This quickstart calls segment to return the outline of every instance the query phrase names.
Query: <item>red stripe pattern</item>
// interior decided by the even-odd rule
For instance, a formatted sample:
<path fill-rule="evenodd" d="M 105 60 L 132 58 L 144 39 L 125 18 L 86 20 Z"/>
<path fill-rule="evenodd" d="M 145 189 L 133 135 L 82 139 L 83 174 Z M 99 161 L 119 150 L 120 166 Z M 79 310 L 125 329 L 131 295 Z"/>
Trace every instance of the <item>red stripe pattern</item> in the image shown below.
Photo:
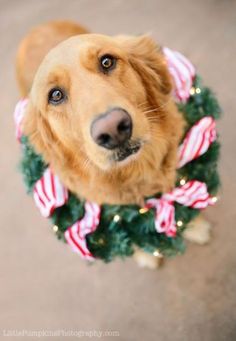
<path fill-rule="evenodd" d="M 161 199 L 152 198 L 152 199 L 147 200 L 146 205 L 147 208 L 155 208 L 155 227 L 157 232 L 160 233 L 164 233 L 169 237 L 174 237 L 176 234 L 175 214 L 175 210 L 173 204 L 169 203 L 168 201 L 161 198 Z"/>
<path fill-rule="evenodd" d="M 207 191 L 207 187 L 205 183 L 193 180 L 188 182 L 184 185 L 176 188 L 172 191 L 163 195 L 159 200 L 155 198 L 147 200 L 146 204 L 147 208 L 155 207 L 155 228 L 158 233 L 165 233 L 169 237 L 174 237 L 177 231 L 175 219 L 175 208 L 173 203 L 176 202 L 185 206 L 197 209 L 203 209 L 210 205 L 214 205 L 214 201 Z"/>
<path fill-rule="evenodd" d="M 197 158 L 206 152 L 211 144 L 211 143 L 215 141 L 217 137 L 216 130 L 216 124 L 214 119 L 210 116 L 206 116 L 197 122 L 188 132 L 183 142 L 180 146 L 178 152 L 178 168 L 182 167 L 187 163 Z"/>
<path fill-rule="evenodd" d="M 20 100 L 19 100 L 15 108 L 14 113 L 15 131 L 16 137 L 18 141 L 19 141 L 22 135 L 22 131 L 21 127 L 23 116 L 24 118 L 25 110 L 26 106 L 28 102 L 28 99 L 22 99 Z"/>
<path fill-rule="evenodd" d="M 60 207 L 64 205 L 68 199 L 68 191 L 59 180 L 58 176 L 53 174 L 50 168 L 47 168 L 44 172 L 43 176 L 36 182 L 33 191 L 33 195 L 36 205 L 39 209 L 41 214 L 45 217 L 49 217 L 57 207 Z"/>
<path fill-rule="evenodd" d="M 172 76 L 175 85 L 174 94 L 176 100 L 180 102 L 186 102 L 190 96 L 190 90 L 193 84 L 193 80 L 196 74 L 195 68 L 189 60 L 184 56 L 180 53 L 172 50 L 164 46 L 163 51 L 166 58 L 168 66 L 169 71 Z"/>
<path fill-rule="evenodd" d="M 65 237 L 68 244 L 72 247 L 73 251 L 79 254 L 83 258 L 89 260 L 94 260 L 94 258 L 87 246 L 86 239 L 86 235 L 92 232 L 94 232 L 99 224 L 100 220 L 101 209 L 99 205 L 86 201 L 85 204 L 85 213 L 82 219 L 76 222 L 70 227 L 69 227 L 65 233 Z"/>
<path fill-rule="evenodd" d="M 167 201 L 171 202 L 175 201 L 185 206 L 197 209 L 203 209 L 207 207 L 208 205 L 212 205 L 213 203 L 212 199 L 207 190 L 207 187 L 205 183 L 198 181 L 194 180 L 190 180 L 192 181 L 189 181 L 184 185 L 176 188 L 172 191 L 163 195 L 162 198 Z"/>

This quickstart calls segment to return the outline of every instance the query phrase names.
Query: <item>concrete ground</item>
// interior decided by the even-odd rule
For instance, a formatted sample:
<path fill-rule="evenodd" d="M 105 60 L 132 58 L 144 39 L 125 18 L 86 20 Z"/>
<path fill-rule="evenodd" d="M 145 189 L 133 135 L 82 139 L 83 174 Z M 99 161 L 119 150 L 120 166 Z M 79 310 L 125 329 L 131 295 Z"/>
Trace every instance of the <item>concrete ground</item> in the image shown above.
<path fill-rule="evenodd" d="M 0 100 L 1 114 L 0 135 L 1 141 L 0 192 L 1 222 L 0 255 L 0 326 L 2 330 L 1 338 L 11 335 L 12 330 L 27 330 L 29 335 L 33 331 L 42 330 L 87 331 L 116 331 L 120 335 L 117 339 L 127 341 L 137 340 L 158 341 L 236 341 L 236 186 L 236 139 L 235 86 L 236 66 L 235 62 L 236 46 L 236 2 L 232 0 L 181 0 L 177 1 L 165 0 L 109 0 L 49 0 L 0 0 Z M 55 18 L 72 19 L 84 24 L 93 31 L 108 34 L 126 33 L 135 34 L 151 32 L 157 41 L 184 53 L 196 64 L 206 83 L 215 89 L 225 113 L 218 126 L 223 145 L 220 169 L 223 183 L 221 198 L 216 207 L 207 210 L 207 216 L 214 226 L 212 242 L 207 246 L 189 245 L 185 255 L 168 261 L 165 267 L 158 271 L 141 270 L 130 260 L 125 262 L 117 261 L 109 265 L 98 263 L 93 266 L 88 266 L 54 238 L 49 222 L 41 218 L 31 198 L 26 195 L 21 177 L 15 168 L 21 152 L 15 140 L 12 114 L 18 95 L 14 73 L 14 58 L 18 42 L 30 28 L 44 21 Z M 112 340 L 116 337 L 107 336 L 106 340 Z M 64 339 L 61 334 L 56 340 Z M 71 335 L 70 340 L 78 339 Z M 29 341 L 36 338 L 28 336 Z M 27 339 L 19 336 L 18 340 Z M 88 335 L 80 338 L 87 339 Z"/>

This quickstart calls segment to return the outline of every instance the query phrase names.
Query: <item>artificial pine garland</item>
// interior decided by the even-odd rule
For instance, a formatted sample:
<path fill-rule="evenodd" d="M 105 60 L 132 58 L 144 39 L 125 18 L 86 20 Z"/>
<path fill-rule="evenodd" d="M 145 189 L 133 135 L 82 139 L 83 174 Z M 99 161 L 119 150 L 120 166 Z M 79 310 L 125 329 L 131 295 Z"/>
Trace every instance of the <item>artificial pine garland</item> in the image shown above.
<path fill-rule="evenodd" d="M 88 248 L 94 257 L 108 262 L 118 256 L 123 257 L 132 255 L 134 251 L 134 246 L 138 246 L 146 251 L 154 254 L 157 252 L 166 256 L 171 256 L 181 253 L 185 250 L 185 246 L 182 234 L 187 225 L 200 211 L 197 209 L 181 205 L 175 202 L 175 219 L 177 223 L 177 233 L 175 237 L 170 237 L 162 233 L 157 233 L 154 222 L 155 212 L 153 208 L 148 209 L 133 205 L 103 205 L 101 209 L 100 221 L 96 230 L 86 236 L 86 240 Z M 219 185 L 219 178 L 217 170 L 217 162 L 219 154 L 219 141 L 214 141 L 203 155 L 188 163 L 182 168 L 178 169 L 176 186 L 181 185 L 190 180 L 197 180 L 203 182 L 207 185 L 208 192 L 212 195 L 216 195 Z M 179 110 L 182 112 L 187 123 L 186 131 L 203 117 L 210 116 L 215 119 L 219 118 L 221 111 L 217 100 L 209 88 L 203 87 L 199 77 L 195 76 L 192 87 L 190 91 L 190 97 L 186 103 L 178 103 Z M 73 194 L 69 192 L 69 197 L 67 202 L 63 206 L 56 208 L 50 217 L 54 225 L 53 229 L 58 238 L 65 241 L 64 232 L 74 223 L 84 215 L 84 201 L 79 199 Z M 42 176 L 47 166 L 39 155 L 35 153 L 33 148 L 29 143 L 27 137 L 23 136 L 20 138 L 23 149 L 23 157 L 21 163 L 21 169 L 28 192 L 32 193 L 34 185 Z M 162 193 L 158 193 L 154 197 L 160 197 Z"/>

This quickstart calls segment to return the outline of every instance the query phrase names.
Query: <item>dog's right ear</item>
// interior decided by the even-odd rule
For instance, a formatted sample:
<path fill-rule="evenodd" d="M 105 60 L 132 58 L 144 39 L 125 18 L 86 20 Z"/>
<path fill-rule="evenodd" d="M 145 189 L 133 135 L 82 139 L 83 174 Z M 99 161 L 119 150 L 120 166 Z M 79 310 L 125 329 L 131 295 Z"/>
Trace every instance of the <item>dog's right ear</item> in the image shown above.
<path fill-rule="evenodd" d="M 28 137 L 30 142 L 34 148 L 37 153 L 42 154 L 46 162 L 48 160 L 49 150 L 49 146 L 53 146 L 53 133 L 47 121 L 43 116 L 39 109 L 37 109 L 30 99 L 26 108 L 26 112 L 23 120 L 22 125 L 23 134 Z"/>

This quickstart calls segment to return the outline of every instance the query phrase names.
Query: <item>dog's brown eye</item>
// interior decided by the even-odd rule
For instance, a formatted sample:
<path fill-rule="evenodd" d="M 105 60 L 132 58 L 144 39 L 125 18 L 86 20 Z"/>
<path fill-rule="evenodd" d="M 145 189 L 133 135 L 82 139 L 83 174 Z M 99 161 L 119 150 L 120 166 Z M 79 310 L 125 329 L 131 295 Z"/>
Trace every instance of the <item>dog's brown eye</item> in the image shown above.
<path fill-rule="evenodd" d="M 100 62 L 102 70 L 102 71 L 107 72 L 113 69 L 116 65 L 116 60 L 113 56 L 106 54 L 108 55 L 105 55 L 100 58 Z"/>
<path fill-rule="evenodd" d="M 52 88 L 54 89 L 51 89 L 49 93 L 48 98 L 49 103 L 56 105 L 59 104 L 64 101 L 65 97 L 65 95 L 63 91 L 61 89 L 57 88 Z"/>

